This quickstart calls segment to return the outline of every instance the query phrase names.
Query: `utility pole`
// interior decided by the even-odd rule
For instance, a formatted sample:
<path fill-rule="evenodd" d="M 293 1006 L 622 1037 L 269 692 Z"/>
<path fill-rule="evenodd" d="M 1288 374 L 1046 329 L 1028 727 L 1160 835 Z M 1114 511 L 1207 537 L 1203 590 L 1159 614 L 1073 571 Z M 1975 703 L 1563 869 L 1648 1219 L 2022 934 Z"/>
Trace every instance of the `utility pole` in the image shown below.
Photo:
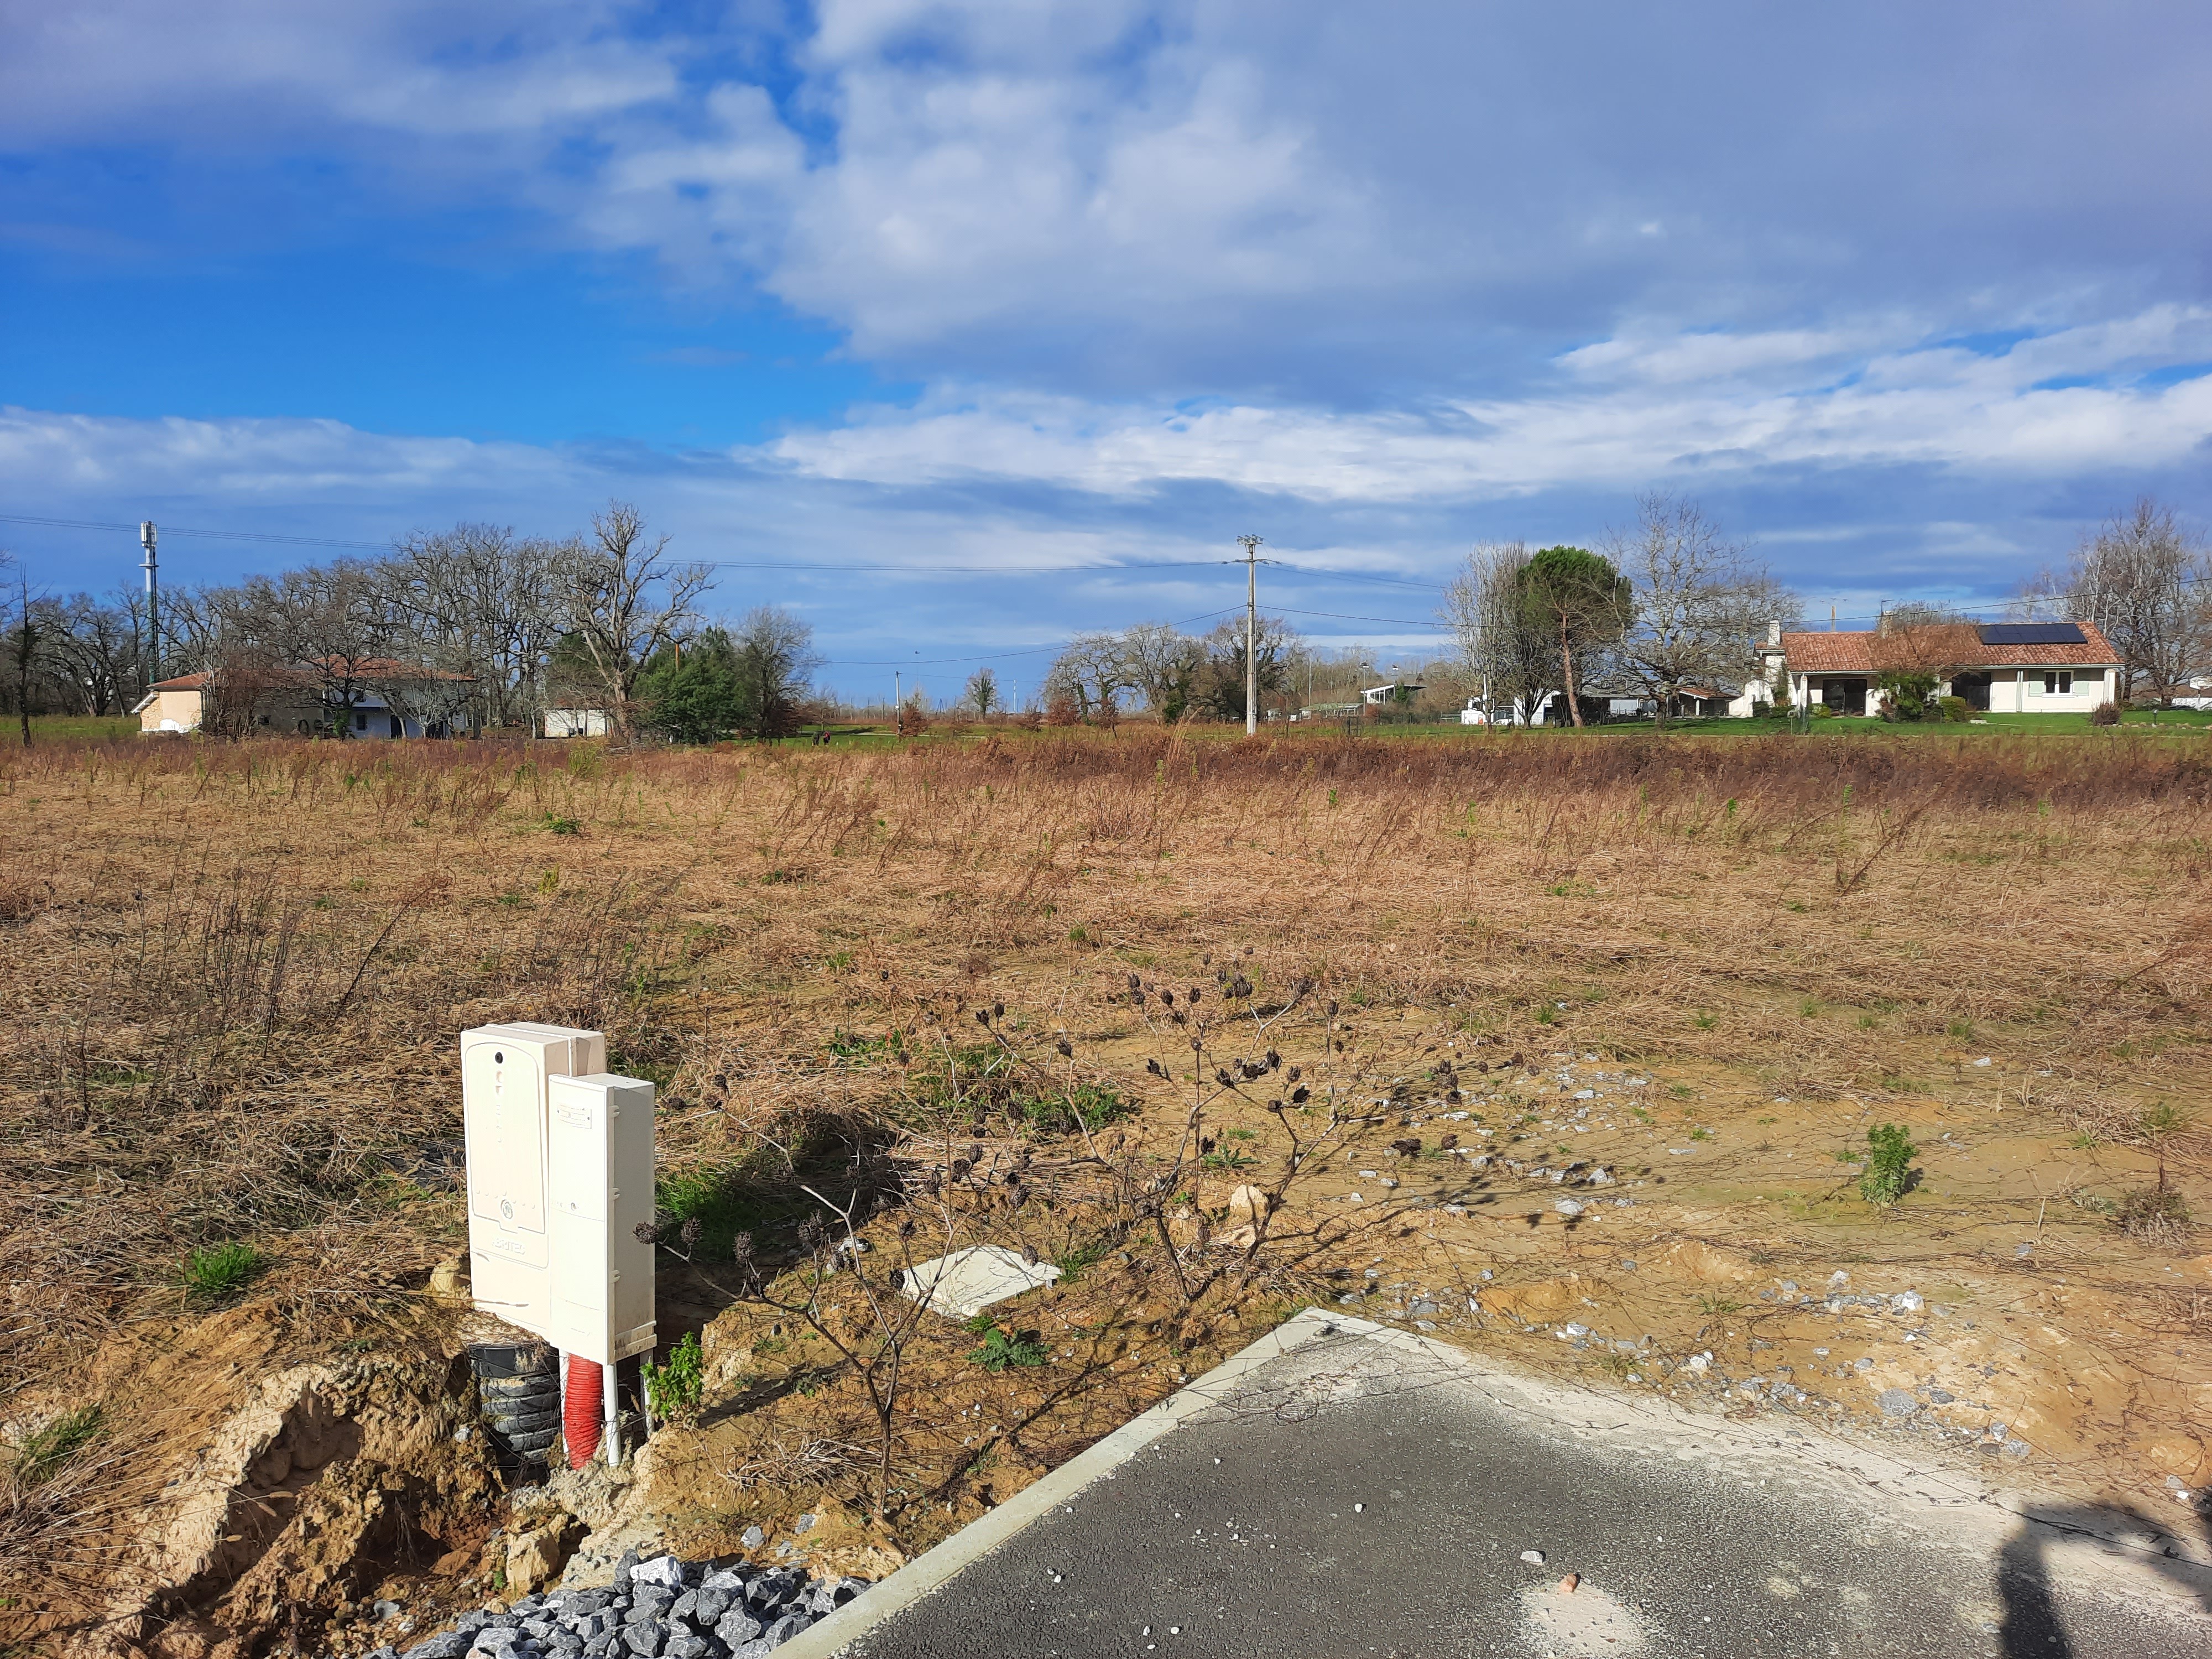
<path fill-rule="evenodd" d="M 903 707 L 902 699 L 900 671 L 895 670 L 894 681 L 894 695 L 895 736 L 903 736 Z"/>
<path fill-rule="evenodd" d="M 154 521 L 141 521 L 140 539 L 143 551 L 143 568 L 145 577 L 149 643 L 146 675 L 149 690 L 161 677 L 161 648 L 156 548 L 157 532 Z"/>
<path fill-rule="evenodd" d="M 1259 535 L 1248 533 L 1238 537 L 1239 544 L 1243 548 L 1248 568 L 1247 689 L 1247 736 L 1255 735 L 1257 727 L 1256 634 L 1256 550 L 1264 540 Z"/>

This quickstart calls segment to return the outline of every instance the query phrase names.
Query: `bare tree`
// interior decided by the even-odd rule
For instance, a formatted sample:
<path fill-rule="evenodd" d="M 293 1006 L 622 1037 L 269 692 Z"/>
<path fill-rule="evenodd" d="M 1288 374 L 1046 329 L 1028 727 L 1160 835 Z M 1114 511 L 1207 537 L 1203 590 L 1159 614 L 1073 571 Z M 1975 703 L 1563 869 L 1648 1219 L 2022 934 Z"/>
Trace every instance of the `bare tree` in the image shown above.
<path fill-rule="evenodd" d="M 572 554 L 567 544 L 519 538 L 508 528 L 465 522 L 447 532 L 414 533 L 380 567 L 388 599 L 404 624 L 404 642 L 394 651 L 412 665 L 468 677 L 465 681 L 420 678 L 396 689 L 403 697 L 438 706 L 410 710 L 427 719 L 452 719 L 457 684 L 486 726 L 535 727 L 546 702 L 548 664 L 560 637 L 562 618 L 555 579 Z"/>
<path fill-rule="evenodd" d="M 32 603 L 26 569 L 4 550 L 0 550 L 0 573 L 10 563 L 16 563 L 18 592 L 14 620 L 9 626 L 6 636 L 6 660 L 14 678 L 22 745 L 27 750 L 33 744 L 30 712 L 32 683 L 40 665 L 44 633 Z"/>
<path fill-rule="evenodd" d="M 2164 702 L 2212 657 L 2212 613 L 2205 590 L 2209 571 L 2204 550 L 2179 526 L 2173 511 L 2145 496 L 2125 513 L 2115 514 L 2076 549 L 2063 585 L 2075 617 L 2099 627 L 2121 659 L 2120 701 L 2129 700 L 2141 678 Z"/>
<path fill-rule="evenodd" d="M 82 592 L 52 605 L 51 635 L 57 675 L 67 685 L 69 699 L 91 715 L 106 715 L 127 710 L 144 690 L 148 654 L 142 596 L 127 588 L 105 605 Z"/>
<path fill-rule="evenodd" d="M 1209 717 L 1230 723 L 1244 720 L 1248 706 L 1248 689 L 1255 692 L 1261 708 L 1273 700 L 1279 704 L 1290 684 L 1288 656 L 1297 637 L 1285 619 L 1280 617 L 1259 616 L 1255 633 L 1249 637 L 1246 620 L 1224 618 L 1194 645 L 1201 654 L 1194 701 Z"/>
<path fill-rule="evenodd" d="M 1932 717 L 1936 687 L 1977 659 L 1980 647 L 1977 626 L 1953 610 L 1934 604 L 1914 602 L 1885 610 L 1869 650 L 1876 684 L 1887 719 L 1912 720 Z"/>
<path fill-rule="evenodd" d="M 1048 702 L 1056 696 L 1071 700 L 1084 720 L 1102 715 L 1110 709 L 1118 693 L 1139 688 L 1132 678 L 1121 636 L 1105 631 L 1074 635 L 1048 672 L 1044 690 Z"/>
<path fill-rule="evenodd" d="M 1200 643 L 1164 623 L 1144 623 L 1131 627 L 1120 635 L 1121 661 L 1132 687 L 1143 696 L 1148 707 L 1164 720 L 1177 720 L 1194 700 L 1204 652 Z"/>
<path fill-rule="evenodd" d="M 822 658 L 813 647 L 811 626 L 782 606 L 762 605 L 749 612 L 732 635 L 735 668 L 738 727 L 754 738 L 772 738 L 791 735 L 798 730 L 811 679 L 822 665 Z"/>
<path fill-rule="evenodd" d="M 1795 618 L 1798 605 L 1763 570 L 1748 563 L 1744 544 L 1726 536 L 1696 501 L 1656 491 L 1638 498 L 1637 522 L 1631 530 L 1609 532 L 1602 544 L 1606 555 L 1631 583 L 1632 608 L 1613 652 L 1619 668 L 1656 704 L 1661 725 L 1684 689 L 1744 678 L 1753 664 L 1753 641 L 1767 621 Z"/>
<path fill-rule="evenodd" d="M 613 502 L 593 518 L 592 539 L 564 547 L 555 577 L 558 613 L 577 662 L 587 669 L 595 692 L 605 697 L 611 719 L 625 737 L 633 730 L 635 683 L 648 659 L 680 639 L 700 617 L 696 602 L 711 584 L 712 570 L 706 564 L 675 564 L 666 556 L 667 537 L 648 539 L 639 510 L 624 503 Z"/>
<path fill-rule="evenodd" d="M 393 623 L 371 566 L 349 560 L 284 573 L 276 579 L 253 578 L 244 587 L 246 621 L 257 664 L 264 653 L 316 691 L 327 731 L 342 738 L 351 734 L 355 706 L 372 686 L 392 647 Z"/>
<path fill-rule="evenodd" d="M 1441 617 L 1454 629 L 1462 669 L 1480 682 L 1486 713 L 1496 720 L 1501 702 L 1511 717 L 1531 721 L 1545 695 L 1561 684 L 1559 652 L 1544 626 L 1524 605 L 1521 578 L 1531 556 L 1523 542 L 1478 544 L 1446 587 Z"/>

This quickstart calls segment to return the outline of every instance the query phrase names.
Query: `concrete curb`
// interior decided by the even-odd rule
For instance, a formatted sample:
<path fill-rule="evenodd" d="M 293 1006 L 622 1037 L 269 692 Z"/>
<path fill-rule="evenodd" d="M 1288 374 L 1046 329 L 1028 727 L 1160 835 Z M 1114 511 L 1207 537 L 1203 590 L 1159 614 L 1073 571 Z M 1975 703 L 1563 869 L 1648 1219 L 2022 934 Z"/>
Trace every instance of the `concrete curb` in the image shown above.
<path fill-rule="evenodd" d="M 1224 1402 L 1245 1376 L 1262 1365 L 1326 1336 L 1352 1336 L 1393 1339 L 1391 1345 L 1413 1344 L 1464 1363 L 1464 1357 L 1447 1346 L 1368 1322 L 1333 1316 L 1310 1308 L 1297 1315 L 903 1567 L 799 1636 L 776 1648 L 777 1659 L 831 1659 L 870 1629 L 930 1594 L 1029 1524 L 1116 1468 L 1181 1424 Z"/>

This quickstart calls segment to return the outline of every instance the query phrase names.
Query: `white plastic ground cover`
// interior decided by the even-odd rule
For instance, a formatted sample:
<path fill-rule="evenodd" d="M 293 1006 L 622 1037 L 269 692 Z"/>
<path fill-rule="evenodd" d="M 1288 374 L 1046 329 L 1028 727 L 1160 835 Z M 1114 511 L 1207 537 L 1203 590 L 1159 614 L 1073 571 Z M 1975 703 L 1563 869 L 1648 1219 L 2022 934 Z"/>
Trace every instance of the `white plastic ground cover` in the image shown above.
<path fill-rule="evenodd" d="M 1029 1264 L 1018 1252 L 1000 1246 L 975 1246 L 921 1263 L 908 1270 L 900 1288 L 933 1311 L 951 1318 L 970 1319 L 986 1308 L 1051 1282 L 1061 1275 L 1061 1268 L 1048 1263 Z"/>

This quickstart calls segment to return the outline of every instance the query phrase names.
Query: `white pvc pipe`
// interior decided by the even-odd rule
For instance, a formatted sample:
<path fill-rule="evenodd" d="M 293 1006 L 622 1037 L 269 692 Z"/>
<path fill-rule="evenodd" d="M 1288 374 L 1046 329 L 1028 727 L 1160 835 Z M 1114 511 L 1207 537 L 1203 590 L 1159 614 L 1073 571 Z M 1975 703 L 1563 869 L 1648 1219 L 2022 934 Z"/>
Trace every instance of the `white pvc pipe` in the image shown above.
<path fill-rule="evenodd" d="M 607 1458 L 610 1467 L 618 1467 L 623 1460 L 618 1428 L 618 1411 L 616 1364 L 608 1362 L 603 1365 L 603 1391 L 605 1426 L 605 1437 Z"/>

